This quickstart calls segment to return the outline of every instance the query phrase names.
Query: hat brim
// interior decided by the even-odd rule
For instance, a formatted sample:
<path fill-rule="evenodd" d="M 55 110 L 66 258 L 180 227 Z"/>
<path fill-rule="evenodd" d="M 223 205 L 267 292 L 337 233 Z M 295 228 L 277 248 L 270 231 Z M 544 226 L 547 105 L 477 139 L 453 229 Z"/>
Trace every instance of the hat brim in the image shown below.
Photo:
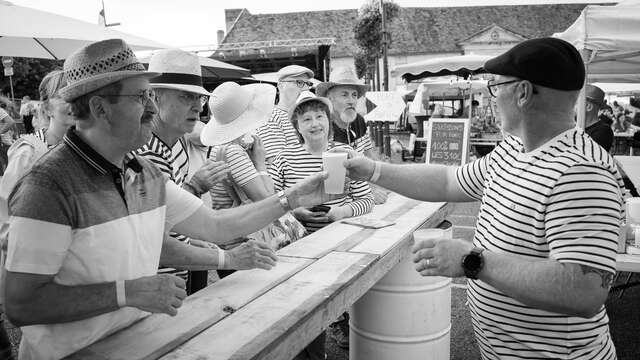
<path fill-rule="evenodd" d="M 58 94 L 64 101 L 69 102 L 74 100 L 79 97 L 87 94 L 114 83 L 131 78 L 143 76 L 145 77 L 152 78 L 160 75 L 160 73 L 143 71 L 129 70 L 124 71 L 119 71 L 100 74 L 84 79 L 78 81 L 68 85 L 58 90 Z"/>
<path fill-rule="evenodd" d="M 306 98 L 298 102 L 292 111 L 290 115 L 291 115 L 291 120 L 293 120 L 292 116 L 295 112 L 296 109 L 302 105 L 309 102 L 316 101 L 323 102 L 321 103 L 325 104 L 328 108 L 330 114 L 333 110 L 331 101 L 328 98 L 324 97 L 314 96 L 316 97 L 312 97 Z"/>
<path fill-rule="evenodd" d="M 194 85 L 181 84 L 163 83 L 151 83 L 151 87 L 155 89 L 158 88 L 162 88 L 180 90 L 192 93 L 196 93 L 201 95 L 210 96 L 210 92 L 200 86 Z"/>
<path fill-rule="evenodd" d="M 206 124 L 200 136 L 202 143 L 207 146 L 213 146 L 227 143 L 245 134 L 252 132 L 267 122 L 271 114 L 274 107 L 276 88 L 268 84 L 249 84 L 242 86 L 252 93 L 251 99 L 247 108 L 240 116 L 229 123 L 225 124 L 221 124 L 212 116 L 211 120 Z"/>
<path fill-rule="evenodd" d="M 316 94 L 321 97 L 325 97 L 331 88 L 338 86 L 349 86 L 357 88 L 358 93 L 358 97 L 362 97 L 367 92 L 369 87 L 365 84 L 345 83 L 328 82 L 324 82 L 317 85 L 316 90 Z"/>

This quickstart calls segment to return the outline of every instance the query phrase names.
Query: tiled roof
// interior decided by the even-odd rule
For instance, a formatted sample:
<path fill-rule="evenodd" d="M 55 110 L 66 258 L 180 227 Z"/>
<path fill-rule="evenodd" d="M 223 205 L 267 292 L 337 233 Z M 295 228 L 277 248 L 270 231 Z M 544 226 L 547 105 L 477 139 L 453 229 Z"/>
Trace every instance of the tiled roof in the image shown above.
<path fill-rule="evenodd" d="M 493 24 L 530 38 L 547 36 L 564 30 L 575 21 L 586 4 L 556 4 L 552 5 L 530 5 L 418 8 L 413 7 L 401 8 L 399 14 L 389 26 L 392 42 L 389 54 L 456 52 L 461 50 L 457 43 L 462 40 L 466 39 Z M 357 17 L 357 10 L 352 10 L 334 10 L 310 12 L 267 14 L 251 14 L 247 11 L 243 12 L 225 38 L 223 43 L 231 43 L 255 41 L 319 38 L 332 37 L 336 38 L 336 45 L 331 47 L 332 57 L 351 56 L 356 49 L 352 31 Z"/>

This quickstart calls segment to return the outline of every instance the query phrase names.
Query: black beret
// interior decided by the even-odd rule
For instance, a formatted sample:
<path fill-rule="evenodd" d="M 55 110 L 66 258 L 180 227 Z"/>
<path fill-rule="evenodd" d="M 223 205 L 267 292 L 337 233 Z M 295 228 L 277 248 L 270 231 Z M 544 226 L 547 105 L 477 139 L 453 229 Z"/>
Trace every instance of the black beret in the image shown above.
<path fill-rule="evenodd" d="M 526 80 L 538 85 L 564 91 L 579 90 L 583 87 L 585 76 L 585 68 L 581 56 L 575 47 L 566 41 L 555 38 L 540 38 L 523 41 L 503 54 L 489 60 L 484 64 L 484 68 L 487 72 L 499 75 L 511 76 Z"/>

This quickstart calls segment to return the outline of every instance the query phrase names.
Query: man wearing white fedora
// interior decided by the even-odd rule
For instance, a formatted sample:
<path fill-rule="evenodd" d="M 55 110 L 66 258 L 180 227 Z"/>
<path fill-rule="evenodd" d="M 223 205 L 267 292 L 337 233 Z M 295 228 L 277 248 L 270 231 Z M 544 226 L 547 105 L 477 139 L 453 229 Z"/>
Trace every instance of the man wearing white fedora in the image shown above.
<path fill-rule="evenodd" d="M 190 133 L 198 121 L 204 104 L 208 99 L 209 93 L 202 85 L 201 68 L 197 55 L 178 49 L 164 49 L 154 53 L 149 62 L 149 71 L 161 74 L 150 80 L 155 96 L 158 112 L 152 122 L 152 134 L 150 140 L 135 152 L 153 163 L 177 185 L 199 197 L 206 192 L 217 182 L 227 175 L 226 165 L 222 162 L 207 161 L 187 182 L 189 166 L 188 146 L 184 135 Z M 187 280 L 187 295 L 193 294 L 207 285 L 208 272 L 179 270 L 164 267 L 159 269 L 159 273 L 172 273 Z M 169 235 L 180 241 L 198 246 L 207 245 L 199 240 L 191 239 L 182 234 L 170 233 Z"/>
<path fill-rule="evenodd" d="M 297 65 L 290 65 L 284 67 L 278 71 L 278 81 L 277 85 L 278 91 L 278 104 L 274 107 L 270 117 L 266 124 L 260 127 L 257 132 L 264 145 L 266 154 L 266 160 L 268 164 L 272 162 L 276 155 L 287 146 L 299 143 L 297 134 L 291 123 L 289 115 L 293 109 L 300 94 L 304 91 L 309 89 L 313 84 L 310 80 L 314 75 L 313 71 L 303 66 Z"/>
<path fill-rule="evenodd" d="M 294 207 L 315 205 L 328 200 L 321 188 L 325 173 L 314 175 L 292 188 L 259 202 L 217 213 L 202 205 L 202 201 L 170 181 L 151 162 L 132 153 L 150 139 L 152 118 L 157 114 L 149 79 L 159 74 L 146 72 L 124 40 L 112 39 L 91 44 L 80 49 L 66 59 L 64 69 L 68 84 L 59 91 L 61 98 L 71 104 L 76 123 L 66 134 L 62 143 L 43 156 L 27 175 L 20 179 L 9 199 L 10 224 L 5 277 L 5 311 L 11 322 L 22 328 L 19 359 L 60 359 L 138 320 L 149 312 L 176 315 L 186 295 L 184 281 L 172 275 L 156 274 L 159 264 L 188 267 L 192 269 L 272 267 L 277 259 L 272 250 L 258 243 L 245 244 L 255 250 L 252 256 L 240 258 L 218 249 L 199 249 L 164 236 L 165 228 L 197 238 L 221 244 L 263 227 Z"/>

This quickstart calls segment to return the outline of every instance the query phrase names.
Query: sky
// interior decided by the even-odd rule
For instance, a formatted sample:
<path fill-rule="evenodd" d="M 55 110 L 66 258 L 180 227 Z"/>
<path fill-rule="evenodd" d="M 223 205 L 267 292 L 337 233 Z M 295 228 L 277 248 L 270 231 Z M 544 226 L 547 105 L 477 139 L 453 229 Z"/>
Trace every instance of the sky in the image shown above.
<path fill-rule="evenodd" d="M 224 8 L 245 8 L 252 14 L 276 13 L 341 9 L 357 9 L 368 0 L 234 0 L 230 1 L 220 0 L 104 0 L 107 23 L 122 23 L 113 29 L 154 40 L 175 47 L 182 47 L 212 45 L 216 43 L 216 30 L 225 30 Z M 102 0 L 8 0 L 16 5 L 24 6 L 55 13 L 97 24 L 99 12 L 102 6 Z M 500 5 L 566 3 L 595 3 L 610 2 L 608 0 L 460 0 L 395 0 L 394 2 L 403 7 Z"/>

